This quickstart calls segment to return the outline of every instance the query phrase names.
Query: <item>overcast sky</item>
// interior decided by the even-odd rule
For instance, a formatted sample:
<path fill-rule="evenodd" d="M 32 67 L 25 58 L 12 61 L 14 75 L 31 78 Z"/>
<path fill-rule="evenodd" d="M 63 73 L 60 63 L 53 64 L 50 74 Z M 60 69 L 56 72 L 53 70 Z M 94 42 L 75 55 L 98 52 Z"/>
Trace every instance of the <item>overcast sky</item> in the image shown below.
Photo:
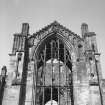
<path fill-rule="evenodd" d="M 94 31 L 97 35 L 97 41 L 98 45 L 99 53 L 101 53 L 101 60 L 102 72 L 105 79 L 105 69 L 104 71 L 105 65 L 105 0 L 0 0 L 0 51 L 0 68 L 4 65 L 9 65 L 9 58 L 8 54 L 11 53 L 13 41 L 13 35 L 16 31 L 16 33 L 21 32 L 21 24 L 25 22 L 28 22 L 30 25 L 30 34 L 34 33 L 40 29 L 56 20 L 61 24 L 65 26 L 77 34 L 81 35 L 81 25 L 84 21 L 85 22 L 87 23 L 89 27 L 89 31 Z"/>

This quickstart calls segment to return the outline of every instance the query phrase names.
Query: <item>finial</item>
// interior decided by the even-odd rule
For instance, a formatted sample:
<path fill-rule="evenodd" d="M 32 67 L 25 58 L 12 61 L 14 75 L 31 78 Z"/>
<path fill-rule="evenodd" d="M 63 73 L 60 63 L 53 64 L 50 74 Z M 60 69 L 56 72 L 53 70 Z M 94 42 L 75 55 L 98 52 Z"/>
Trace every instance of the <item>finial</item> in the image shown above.
<path fill-rule="evenodd" d="M 86 23 L 82 23 L 81 28 L 82 37 L 84 37 L 84 36 L 88 31 L 88 25 Z"/>
<path fill-rule="evenodd" d="M 27 36 L 29 32 L 29 24 L 27 23 L 23 23 L 22 26 L 22 35 L 23 35 Z"/>

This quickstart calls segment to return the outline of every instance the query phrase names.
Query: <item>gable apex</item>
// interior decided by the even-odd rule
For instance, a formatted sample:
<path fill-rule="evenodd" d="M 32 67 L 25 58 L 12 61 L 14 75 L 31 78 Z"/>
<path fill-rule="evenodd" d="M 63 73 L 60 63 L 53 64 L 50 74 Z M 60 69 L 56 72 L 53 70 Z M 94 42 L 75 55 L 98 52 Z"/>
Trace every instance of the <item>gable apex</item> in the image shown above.
<path fill-rule="evenodd" d="M 81 37 L 70 30 L 64 26 L 59 23 L 59 22 L 55 20 L 55 21 L 46 26 L 37 32 L 32 34 L 34 35 L 33 36 L 37 37 L 35 36 L 39 35 L 38 36 L 42 34 L 47 34 L 53 32 L 55 32 L 63 34 L 66 36 L 72 35 L 80 39 L 83 39 Z"/>
<path fill-rule="evenodd" d="M 54 20 L 52 24 L 57 25 L 61 24 L 59 22 L 55 20 L 55 22 Z"/>

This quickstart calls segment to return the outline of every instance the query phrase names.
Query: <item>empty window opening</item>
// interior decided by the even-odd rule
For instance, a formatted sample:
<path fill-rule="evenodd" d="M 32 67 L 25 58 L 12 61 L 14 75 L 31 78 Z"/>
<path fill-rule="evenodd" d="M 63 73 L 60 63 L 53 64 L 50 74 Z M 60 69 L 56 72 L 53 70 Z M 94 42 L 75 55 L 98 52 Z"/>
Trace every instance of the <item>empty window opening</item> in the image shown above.
<path fill-rule="evenodd" d="M 62 41 L 55 37 L 49 38 L 48 38 L 43 42 L 42 43 L 39 47 L 37 55 L 36 72 L 35 78 L 36 78 L 35 85 L 36 83 L 36 91 L 35 89 L 36 95 L 36 99 L 35 101 L 36 105 L 51 105 L 49 104 L 58 105 L 65 105 L 63 104 L 70 105 L 74 105 L 73 98 L 73 88 L 72 71 L 71 56 L 65 45 Z"/>

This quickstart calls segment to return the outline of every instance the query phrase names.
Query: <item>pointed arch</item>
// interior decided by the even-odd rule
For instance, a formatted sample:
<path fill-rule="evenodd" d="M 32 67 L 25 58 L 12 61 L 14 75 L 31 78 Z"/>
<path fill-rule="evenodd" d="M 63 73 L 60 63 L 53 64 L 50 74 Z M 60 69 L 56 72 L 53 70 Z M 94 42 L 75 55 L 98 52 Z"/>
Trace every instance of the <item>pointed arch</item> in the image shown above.
<path fill-rule="evenodd" d="M 40 40 L 37 44 L 34 50 L 34 54 L 33 57 L 36 58 L 37 58 L 37 54 L 39 53 L 39 49 L 41 45 L 42 46 L 44 42 L 45 44 L 48 38 L 53 38 L 51 37 L 57 38 L 62 41 L 62 42 L 66 47 L 69 52 L 69 54 L 73 55 L 71 54 L 76 52 L 76 50 L 74 46 L 69 39 L 70 38 L 66 36 L 57 32 L 52 32 L 54 33 L 51 33 L 47 35 L 44 37 L 42 37 L 44 38 Z M 71 60 L 72 60 L 72 59 L 71 58 Z"/>
<path fill-rule="evenodd" d="M 59 103 L 57 104 L 63 103 L 60 101 L 64 99 L 65 98 L 66 98 L 65 102 L 69 105 L 69 104 L 73 105 L 74 101 L 73 100 L 73 85 L 72 68 L 72 61 L 71 56 L 75 49 L 74 48 L 69 39 L 70 38 L 66 38 L 68 37 L 64 35 L 54 31 L 54 32 L 49 34 L 44 37 L 38 42 L 36 47 L 35 50 L 34 54 L 34 58 L 36 61 L 36 76 L 35 74 L 36 79 L 36 97 L 37 95 L 36 103 L 40 105 L 44 105 L 49 101 L 55 100 Z M 49 98 L 46 94 L 46 91 L 49 91 Z M 51 60 L 51 61 L 48 65 L 49 60 Z M 57 63 L 54 63 L 54 61 L 57 61 Z M 56 92 L 54 91 L 55 89 L 56 91 Z M 37 93 L 38 90 L 39 93 Z M 57 78 L 59 79 L 56 79 Z"/>

